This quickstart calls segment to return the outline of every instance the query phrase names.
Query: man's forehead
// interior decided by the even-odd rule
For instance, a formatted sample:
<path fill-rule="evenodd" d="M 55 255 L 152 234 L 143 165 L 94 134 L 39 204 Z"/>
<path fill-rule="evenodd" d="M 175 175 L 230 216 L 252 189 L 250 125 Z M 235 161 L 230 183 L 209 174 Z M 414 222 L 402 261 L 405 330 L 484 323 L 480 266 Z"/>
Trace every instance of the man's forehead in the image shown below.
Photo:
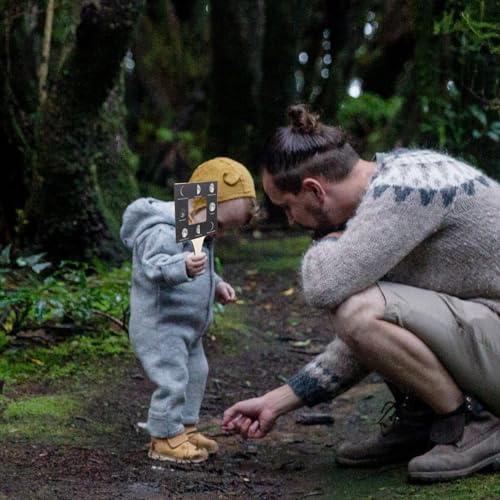
<path fill-rule="evenodd" d="M 282 192 L 276 187 L 273 176 L 268 172 L 265 169 L 263 172 L 262 181 L 264 190 L 269 196 L 273 195 L 274 196 L 278 195 Z"/>

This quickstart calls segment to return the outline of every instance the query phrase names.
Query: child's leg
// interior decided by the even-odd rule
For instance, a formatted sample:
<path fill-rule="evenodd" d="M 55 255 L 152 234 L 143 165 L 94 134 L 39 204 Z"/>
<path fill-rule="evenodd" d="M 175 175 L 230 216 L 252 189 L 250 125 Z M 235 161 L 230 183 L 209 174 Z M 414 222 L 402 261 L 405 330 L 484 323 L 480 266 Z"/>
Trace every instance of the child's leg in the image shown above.
<path fill-rule="evenodd" d="M 203 347 L 201 336 L 190 348 L 187 366 L 189 374 L 189 381 L 186 390 L 186 399 L 182 416 L 184 425 L 196 425 L 198 422 L 200 409 L 205 390 L 206 382 L 208 375 L 208 364 Z"/>
<path fill-rule="evenodd" d="M 172 437 L 184 432 L 182 417 L 183 409 L 185 402 L 186 388 L 188 384 L 188 351 L 186 339 L 183 335 L 171 335 L 164 335 L 152 336 L 151 343 L 146 349 L 143 343 L 142 348 L 138 353 L 148 377 L 157 387 L 152 396 L 148 416 L 147 428 L 151 436 L 158 437 Z"/>

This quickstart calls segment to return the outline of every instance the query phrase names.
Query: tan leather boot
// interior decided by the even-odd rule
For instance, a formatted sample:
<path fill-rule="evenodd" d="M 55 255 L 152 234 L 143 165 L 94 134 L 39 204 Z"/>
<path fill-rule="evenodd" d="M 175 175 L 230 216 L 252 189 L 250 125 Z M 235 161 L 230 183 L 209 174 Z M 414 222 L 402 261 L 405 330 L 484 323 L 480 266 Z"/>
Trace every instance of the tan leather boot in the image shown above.
<path fill-rule="evenodd" d="M 447 481 L 467 476 L 489 467 L 496 469 L 500 469 L 500 419 L 491 413 L 483 409 L 474 413 L 468 417 L 465 425 L 449 418 L 440 424 L 446 424 L 450 427 L 459 427 L 458 440 L 445 444 L 438 444 L 428 452 L 411 460 L 408 465 L 408 471 L 409 479 L 413 481 L 426 482 Z M 451 435 L 458 433 L 446 432 Z"/>
<path fill-rule="evenodd" d="M 220 449 L 216 441 L 209 438 L 197 430 L 197 428 L 193 425 L 191 426 L 185 426 L 185 431 L 188 435 L 189 442 L 194 445 L 205 450 L 210 454 L 214 454 Z"/>
<path fill-rule="evenodd" d="M 148 456 L 153 459 L 163 461 L 169 461 L 179 463 L 199 463 L 207 460 L 208 456 L 207 450 L 198 447 L 190 442 L 189 438 L 186 431 L 176 436 L 165 438 L 160 438 L 152 437 Z"/>
<path fill-rule="evenodd" d="M 339 465 L 350 467 L 361 467 L 394 463 L 407 460 L 426 452 L 434 446 L 430 439 L 430 430 L 435 414 L 429 407 L 396 394 L 396 401 L 386 403 L 384 413 L 380 421 L 381 425 L 381 432 L 359 443 L 344 442 L 337 450 L 336 461 Z M 389 422 L 383 422 L 385 417 L 389 417 Z M 393 413 L 389 416 L 391 409 Z"/>

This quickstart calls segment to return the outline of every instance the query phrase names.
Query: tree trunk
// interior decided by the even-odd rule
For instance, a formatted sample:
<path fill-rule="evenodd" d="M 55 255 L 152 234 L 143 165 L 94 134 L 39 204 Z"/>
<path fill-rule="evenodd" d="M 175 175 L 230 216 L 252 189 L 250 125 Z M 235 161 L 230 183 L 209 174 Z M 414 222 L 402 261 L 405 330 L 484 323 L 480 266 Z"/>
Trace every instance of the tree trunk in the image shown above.
<path fill-rule="evenodd" d="M 276 128 L 287 124 L 287 107 L 296 101 L 297 95 L 295 80 L 295 72 L 297 64 L 297 46 L 301 31 L 302 24 L 300 20 L 303 13 L 301 0 L 295 0 L 291 2 L 283 0 L 267 0 L 265 6 L 265 32 L 262 53 L 262 84 L 260 96 L 260 109 L 258 139 L 253 157 L 254 160 L 258 160 L 258 155 L 269 135 L 273 133 Z M 268 225 L 283 227 L 287 225 L 287 220 L 283 210 L 270 202 L 269 198 L 265 194 L 263 203 L 266 212 Z"/>
<path fill-rule="evenodd" d="M 303 8 L 301 0 L 295 0 L 291 2 L 283 0 L 266 1 L 265 12 L 265 32 L 262 53 L 262 81 L 259 136 L 261 144 L 278 127 L 287 124 L 286 111 L 288 106 L 296 101 L 297 93 L 295 82 L 295 72 L 297 65 L 297 48 L 302 29 L 301 17 Z"/>
<path fill-rule="evenodd" d="M 35 150 L 33 142 L 33 127 L 32 118 L 38 104 L 36 86 L 31 79 L 36 72 L 36 62 L 31 50 L 34 44 L 35 26 L 25 21 L 23 7 L 13 0 L 0 0 L 0 7 L 3 17 L 0 27 L 0 104 L 2 111 L 0 118 L 0 147 L 4 158 L 9 160 L 3 162 L 2 177 L 0 184 L 0 247 L 10 244 L 14 247 L 18 246 L 19 233 L 25 219 L 23 209 L 29 194 L 29 187 Z"/>
<path fill-rule="evenodd" d="M 263 0 L 254 1 L 246 0 L 212 0 L 210 4 L 211 39 L 212 47 L 212 72 L 209 105 L 209 122 L 207 148 L 207 156 L 218 155 L 231 156 L 244 163 L 248 163 L 253 156 L 255 130 L 257 126 L 257 97 L 260 80 L 260 55 L 263 25 Z"/>
<path fill-rule="evenodd" d="M 366 6 L 364 1 L 353 2 L 348 0 L 339 0 L 334 2 L 326 2 L 326 22 L 329 33 L 330 55 L 333 61 L 329 69 L 329 75 L 325 82 L 323 90 L 317 101 L 317 105 L 323 111 L 322 115 L 325 121 L 333 122 L 336 118 L 337 113 L 342 100 L 346 98 L 349 81 L 352 75 L 352 70 L 356 59 L 355 54 L 356 50 L 363 41 L 362 28 L 363 22 L 359 21 L 365 16 Z"/>
<path fill-rule="evenodd" d="M 132 0 L 125 2 L 117 0 L 103 0 L 99 3 L 89 3 L 83 7 L 74 47 L 49 93 L 43 109 L 38 132 L 38 155 L 29 214 L 30 228 L 36 241 L 55 259 L 67 258 L 86 259 L 94 255 L 108 257 L 121 249 L 116 234 L 112 230 L 116 225 L 116 215 L 107 210 L 103 203 L 105 197 L 98 187 L 98 168 L 107 163 L 116 169 L 115 175 L 128 167 L 125 160 L 117 155 L 126 150 L 121 120 L 112 114 L 106 115 L 107 126 L 116 120 L 114 134 L 110 131 L 104 132 L 101 112 L 103 105 L 116 85 L 127 46 L 142 5 L 143 0 Z M 106 136 L 116 142 L 117 148 L 100 150 Z M 127 192 L 133 192 L 134 184 L 132 177 L 125 174 L 129 188 Z"/>

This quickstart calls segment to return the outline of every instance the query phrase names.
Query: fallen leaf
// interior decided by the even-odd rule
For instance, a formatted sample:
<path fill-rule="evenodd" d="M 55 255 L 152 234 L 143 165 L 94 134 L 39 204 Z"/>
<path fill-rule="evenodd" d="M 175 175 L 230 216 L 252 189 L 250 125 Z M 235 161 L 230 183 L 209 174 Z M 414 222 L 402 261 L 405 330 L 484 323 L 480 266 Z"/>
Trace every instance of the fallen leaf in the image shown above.
<path fill-rule="evenodd" d="M 293 287 L 290 288 L 282 292 L 282 295 L 285 296 L 290 296 L 294 294 L 295 292 L 295 288 Z"/>

